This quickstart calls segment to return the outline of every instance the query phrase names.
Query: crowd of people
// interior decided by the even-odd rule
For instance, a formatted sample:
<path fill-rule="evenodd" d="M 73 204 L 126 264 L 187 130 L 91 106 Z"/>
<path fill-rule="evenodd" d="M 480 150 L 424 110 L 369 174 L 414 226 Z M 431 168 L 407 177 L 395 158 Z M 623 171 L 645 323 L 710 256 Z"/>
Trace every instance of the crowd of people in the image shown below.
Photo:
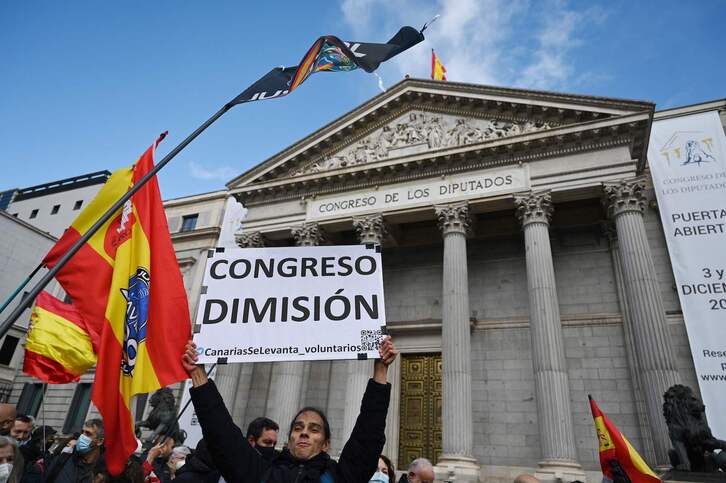
<path fill-rule="evenodd" d="M 391 460 L 381 453 L 385 442 L 385 424 L 392 386 L 387 382 L 387 372 L 397 353 L 389 337 L 380 346 L 380 359 L 375 361 L 373 377 L 369 380 L 361 404 L 361 411 L 351 434 L 337 460 L 330 457 L 331 428 L 324 412 L 310 406 L 298 411 L 289 426 L 286 443 L 278 450 L 279 425 L 269 418 L 260 417 L 252 421 L 244 434 L 233 421 L 214 383 L 197 363 L 196 346 L 190 341 L 181 359 L 192 380 L 191 397 L 204 436 L 193 449 L 185 445 L 180 433 L 161 434 L 146 451 L 139 439 L 136 452 L 129 458 L 121 476 L 108 474 L 104 457 L 104 425 L 101 419 L 89 419 L 83 425 L 81 432 L 68 436 L 58 434 L 52 427 L 36 425 L 32 417 L 16 413 L 16 408 L 9 404 L 0 404 L 0 483 L 169 483 L 221 483 L 396 483 L 396 472 Z M 397 483 L 434 483 L 434 467 L 427 459 L 419 458 L 412 461 Z M 533 483 L 537 480 L 519 479 L 520 483 Z"/>

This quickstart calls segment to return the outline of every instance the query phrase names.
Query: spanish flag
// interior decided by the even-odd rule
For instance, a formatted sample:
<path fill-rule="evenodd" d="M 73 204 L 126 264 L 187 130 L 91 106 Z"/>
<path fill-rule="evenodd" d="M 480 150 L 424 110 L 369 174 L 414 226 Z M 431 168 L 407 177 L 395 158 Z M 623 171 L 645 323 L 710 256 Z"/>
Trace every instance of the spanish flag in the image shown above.
<path fill-rule="evenodd" d="M 651 470 L 627 439 L 601 411 L 591 396 L 588 396 L 599 442 L 599 449 L 601 466 L 604 476 L 612 481 L 615 480 L 615 472 L 621 471 L 625 473 L 632 483 L 654 483 L 661 482 L 660 478 Z"/>
<path fill-rule="evenodd" d="M 106 429 L 106 460 L 111 474 L 119 474 L 137 446 L 130 409 L 130 399 L 136 394 L 149 392 L 188 378 L 179 358 L 190 335 L 190 319 L 187 299 L 177 261 L 173 248 L 156 178 L 152 178 L 95 234 L 59 272 L 56 278 L 70 296 L 91 332 L 99 335 L 98 361 L 92 399 L 102 414 Z M 163 135 L 141 156 L 134 166 L 116 171 L 43 260 L 48 267 L 54 266 L 71 245 L 82 236 L 101 215 L 152 168 L 155 149 Z"/>
<path fill-rule="evenodd" d="M 80 380 L 80 376 L 97 363 L 94 345 L 98 345 L 98 340 L 92 341 L 91 337 L 84 321 L 76 309 L 71 305 L 62 302 L 43 290 L 37 297 L 35 306 L 32 312 L 30 329 L 25 344 L 23 372 L 50 384 L 62 384 Z"/>
<path fill-rule="evenodd" d="M 446 81 L 446 69 L 439 59 L 432 48 L 432 63 L 431 78 L 435 80 L 442 80 Z"/>

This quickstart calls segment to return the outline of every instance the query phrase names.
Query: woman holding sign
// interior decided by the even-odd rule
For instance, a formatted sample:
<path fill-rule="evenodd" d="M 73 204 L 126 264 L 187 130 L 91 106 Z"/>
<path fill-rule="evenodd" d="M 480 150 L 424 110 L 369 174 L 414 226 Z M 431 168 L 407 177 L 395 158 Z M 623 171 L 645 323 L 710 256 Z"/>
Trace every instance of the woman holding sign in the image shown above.
<path fill-rule="evenodd" d="M 271 462 L 266 461 L 250 447 L 241 430 L 234 423 L 213 381 L 208 380 L 203 367 L 197 364 L 198 357 L 195 344 L 190 340 L 181 361 L 192 379 L 191 398 L 209 451 L 215 464 L 224 478 L 229 483 L 367 483 L 376 470 L 379 456 L 385 442 L 385 424 L 390 397 L 391 386 L 387 381 L 388 368 L 398 354 L 390 338 L 385 337 L 379 347 L 380 359 L 375 360 L 373 377 L 369 380 L 361 405 L 361 411 L 349 439 L 345 445 L 338 461 L 331 459 L 327 452 L 330 446 L 331 432 L 326 416 L 319 410 L 312 408 L 302 408 L 290 424 L 287 447 Z"/>

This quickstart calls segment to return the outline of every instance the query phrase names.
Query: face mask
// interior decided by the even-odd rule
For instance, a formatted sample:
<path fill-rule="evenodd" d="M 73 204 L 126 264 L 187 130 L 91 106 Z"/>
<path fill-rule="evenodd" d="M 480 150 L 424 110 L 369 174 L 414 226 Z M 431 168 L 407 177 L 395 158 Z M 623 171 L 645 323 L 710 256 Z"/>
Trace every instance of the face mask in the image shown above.
<path fill-rule="evenodd" d="M 389 483 L 389 476 L 386 474 L 379 471 L 375 472 L 371 479 L 369 483 Z"/>
<path fill-rule="evenodd" d="M 13 464 L 11 463 L 2 463 L 4 464 L 0 464 L 0 482 L 4 483 L 5 482 L 6 482 L 13 468 Z"/>
<path fill-rule="evenodd" d="M 75 447 L 77 452 L 80 454 L 87 454 L 93 449 L 92 445 L 93 441 L 89 437 L 82 433 L 78 439 Z"/>
<path fill-rule="evenodd" d="M 175 462 L 175 469 L 178 470 L 185 464 L 185 459 L 180 459 Z"/>
<path fill-rule="evenodd" d="M 275 448 L 273 447 L 269 447 L 255 446 L 255 448 L 263 458 L 263 459 L 267 460 L 271 460 L 275 455 Z"/>
<path fill-rule="evenodd" d="M 22 447 L 23 446 L 27 445 L 30 441 L 31 440 L 23 440 L 18 442 L 18 446 Z"/>

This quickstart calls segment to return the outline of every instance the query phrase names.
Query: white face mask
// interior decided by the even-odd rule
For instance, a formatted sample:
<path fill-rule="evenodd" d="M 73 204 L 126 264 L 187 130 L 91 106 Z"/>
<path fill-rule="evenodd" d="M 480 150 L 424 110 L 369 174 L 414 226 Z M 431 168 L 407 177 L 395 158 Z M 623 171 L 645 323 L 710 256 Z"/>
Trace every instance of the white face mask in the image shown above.
<path fill-rule="evenodd" d="M 5 483 L 8 479 L 13 468 L 13 464 L 11 463 L 4 463 L 0 464 L 0 483 Z"/>
<path fill-rule="evenodd" d="M 369 483 L 389 483 L 389 476 L 379 471 L 376 471 L 370 480 Z"/>
<path fill-rule="evenodd" d="M 180 459 L 175 462 L 175 469 L 178 470 L 185 464 L 185 459 Z"/>

